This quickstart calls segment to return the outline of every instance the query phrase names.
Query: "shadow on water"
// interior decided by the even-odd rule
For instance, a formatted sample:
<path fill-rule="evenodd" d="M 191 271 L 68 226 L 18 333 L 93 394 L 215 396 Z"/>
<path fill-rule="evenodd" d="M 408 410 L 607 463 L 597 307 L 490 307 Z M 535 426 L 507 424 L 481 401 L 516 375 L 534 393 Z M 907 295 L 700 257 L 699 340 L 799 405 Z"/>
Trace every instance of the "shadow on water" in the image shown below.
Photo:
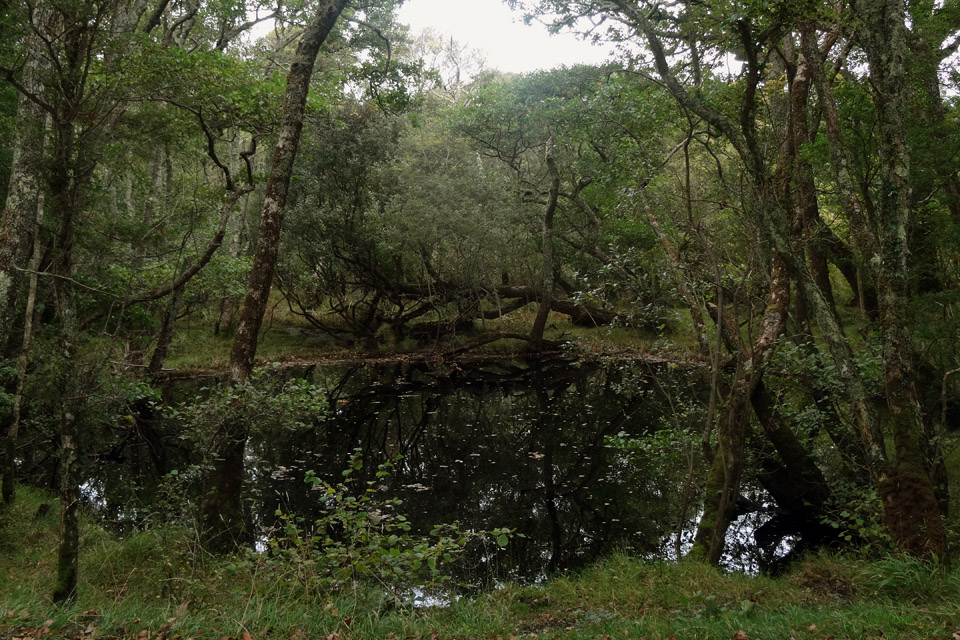
<path fill-rule="evenodd" d="M 515 538 L 504 553 L 474 548 L 461 579 L 487 585 L 506 578 L 533 582 L 554 571 L 576 568 L 618 548 L 643 555 L 662 554 L 664 541 L 678 526 L 677 516 L 687 465 L 675 463 L 685 456 L 683 432 L 662 440 L 667 447 L 648 455 L 637 445 L 670 427 L 665 420 L 678 403 L 692 403 L 702 387 L 688 371 L 636 362 L 582 363 L 562 358 L 550 360 L 471 362 L 438 369 L 423 363 L 324 368 L 302 372 L 327 389 L 335 411 L 333 419 L 317 428 L 286 433 L 257 432 L 248 449 L 255 472 L 256 522 L 270 523 L 277 508 L 313 519 L 319 508 L 301 479 L 310 469 L 334 483 L 354 450 L 360 450 L 367 462 L 376 463 L 402 456 L 384 493 L 403 498 L 403 508 L 416 529 L 429 530 L 433 524 L 455 522 L 470 530 L 513 527 L 525 537 Z"/>
<path fill-rule="evenodd" d="M 323 389 L 330 403 L 330 416 L 303 427 L 253 424 L 247 453 L 251 518 L 265 537 L 277 523 L 277 509 L 313 521 L 324 509 L 304 479 L 308 470 L 335 484 L 356 450 L 361 452 L 365 463 L 359 480 L 373 479 L 378 464 L 401 457 L 390 476 L 377 481 L 384 497 L 399 497 L 415 531 L 428 531 L 436 524 L 457 522 L 464 531 L 510 527 L 523 534 L 501 551 L 494 542 L 469 548 L 458 580 L 487 587 L 505 580 L 535 582 L 556 571 L 576 569 L 616 550 L 651 558 L 674 558 L 684 552 L 699 510 L 703 465 L 699 451 L 707 384 L 701 368 L 635 360 L 592 362 L 559 357 L 544 359 L 470 361 L 442 364 L 413 361 L 289 367 L 271 373 L 283 379 L 304 378 Z M 158 420 L 146 432 L 93 463 L 85 491 L 93 506 L 121 531 L 151 525 L 148 515 L 162 512 L 166 505 L 191 503 L 184 495 L 169 495 L 198 486 L 185 477 L 198 461 L 198 451 L 176 420 Z M 728 567 L 756 571 L 758 551 L 751 543 L 752 533 L 769 517 L 759 512 L 732 529 Z M 169 403 L 202 395 L 216 380 L 171 382 L 164 391 Z"/>

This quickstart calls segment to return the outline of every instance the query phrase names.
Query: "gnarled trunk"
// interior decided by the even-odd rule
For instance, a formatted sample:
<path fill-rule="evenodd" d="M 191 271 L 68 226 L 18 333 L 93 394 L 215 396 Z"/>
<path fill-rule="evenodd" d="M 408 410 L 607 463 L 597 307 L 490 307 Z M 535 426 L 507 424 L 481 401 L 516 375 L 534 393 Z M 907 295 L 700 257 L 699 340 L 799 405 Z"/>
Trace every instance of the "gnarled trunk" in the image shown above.
<path fill-rule="evenodd" d="M 544 331 L 552 303 L 554 292 L 553 253 L 553 223 L 558 201 L 560 178 L 556 162 L 548 150 L 546 162 L 551 179 L 549 193 L 542 226 L 542 255 L 543 281 L 539 307 L 530 336 L 533 348 L 537 350 L 541 349 Z"/>
<path fill-rule="evenodd" d="M 734 516 L 739 493 L 744 463 L 746 438 L 750 419 L 751 399 L 762 379 L 764 366 L 771 356 L 779 338 L 785 328 L 790 295 L 790 281 L 784 261 L 775 253 L 771 259 L 770 278 L 770 289 L 766 308 L 760 329 L 749 353 L 742 349 L 738 354 L 738 364 L 736 376 L 717 425 L 718 447 L 707 480 L 704 509 L 696 532 L 691 556 L 703 558 L 713 564 L 718 564 L 722 557 L 726 533 Z"/>

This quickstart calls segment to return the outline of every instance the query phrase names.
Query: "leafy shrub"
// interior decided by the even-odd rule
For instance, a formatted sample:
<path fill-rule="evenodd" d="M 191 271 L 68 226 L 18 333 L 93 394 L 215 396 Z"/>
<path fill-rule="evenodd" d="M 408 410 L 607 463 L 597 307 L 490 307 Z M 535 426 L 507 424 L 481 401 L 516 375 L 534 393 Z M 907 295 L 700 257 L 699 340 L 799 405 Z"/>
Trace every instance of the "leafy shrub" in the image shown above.
<path fill-rule="evenodd" d="M 393 466 L 390 462 L 379 465 L 374 479 L 367 481 L 358 496 L 353 485 L 357 483 L 356 473 L 362 469 L 363 462 L 359 452 L 355 452 L 341 482 L 334 485 L 308 472 L 304 481 L 320 494 L 319 499 L 325 507 L 325 513 L 312 524 L 306 525 L 303 518 L 276 510 L 282 524 L 280 534 L 269 540 L 269 561 L 273 567 L 295 577 L 308 592 L 335 592 L 371 583 L 382 588 L 400 603 L 413 587 L 438 587 L 452 579 L 445 572 L 465 549 L 470 540 L 493 537 L 499 547 L 505 547 L 512 536 L 522 536 L 507 528 L 488 531 L 462 531 L 454 524 L 435 525 L 428 535 L 415 535 L 406 517 L 399 513 L 400 499 L 379 497 L 377 485 L 390 476 Z"/>

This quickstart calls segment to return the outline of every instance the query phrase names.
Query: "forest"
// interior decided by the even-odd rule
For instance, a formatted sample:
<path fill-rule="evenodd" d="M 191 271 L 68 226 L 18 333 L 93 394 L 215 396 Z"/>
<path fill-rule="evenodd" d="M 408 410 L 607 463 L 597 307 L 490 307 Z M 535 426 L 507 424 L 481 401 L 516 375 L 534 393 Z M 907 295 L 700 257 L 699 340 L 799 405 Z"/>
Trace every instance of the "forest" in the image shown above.
<path fill-rule="evenodd" d="M 960 637 L 960 3 L 957 0 L 504 0 L 519 18 L 616 48 L 609 62 L 520 74 L 487 69 L 482 54 L 431 30 L 415 34 L 395 16 L 402 0 L 0 0 L 0 637 Z M 468 629 L 417 614 L 418 610 L 516 605 L 509 618 Z M 323 612 L 308 623 L 248 616 L 253 602 L 296 602 Z M 869 601 L 892 619 L 833 609 Z M 630 573 L 631 588 L 579 599 Z M 660 608 L 668 621 L 639 624 L 642 611 Z M 784 619 L 761 622 L 755 608 L 781 609 Z M 660 601 L 629 589 L 658 584 Z"/>

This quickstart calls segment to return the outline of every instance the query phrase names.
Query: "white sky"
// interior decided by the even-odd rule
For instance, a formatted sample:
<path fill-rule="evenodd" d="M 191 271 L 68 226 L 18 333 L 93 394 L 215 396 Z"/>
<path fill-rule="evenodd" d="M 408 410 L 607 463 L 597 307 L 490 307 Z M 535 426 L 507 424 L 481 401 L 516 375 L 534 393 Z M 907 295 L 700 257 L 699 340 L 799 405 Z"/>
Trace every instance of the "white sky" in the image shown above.
<path fill-rule="evenodd" d="M 550 35 L 545 26 L 535 23 L 528 26 L 524 25 L 519 12 L 512 12 L 502 0 L 406 0 L 398 12 L 398 21 L 410 25 L 414 36 L 422 30 L 431 27 L 443 36 L 452 36 L 459 44 L 466 44 L 485 53 L 488 68 L 520 73 L 579 63 L 600 63 L 605 61 L 610 50 L 578 40 L 571 34 Z"/>

